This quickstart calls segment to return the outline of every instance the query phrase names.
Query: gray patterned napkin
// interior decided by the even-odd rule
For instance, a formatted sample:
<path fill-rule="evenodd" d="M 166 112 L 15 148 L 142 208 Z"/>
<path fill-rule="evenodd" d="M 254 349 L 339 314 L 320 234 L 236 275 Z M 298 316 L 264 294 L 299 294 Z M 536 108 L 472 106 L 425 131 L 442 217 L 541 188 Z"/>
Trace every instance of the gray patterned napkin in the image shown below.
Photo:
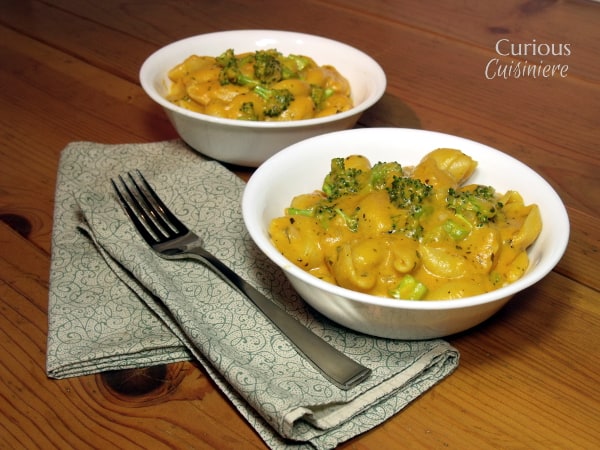
<path fill-rule="evenodd" d="M 457 368 L 459 353 L 443 340 L 411 342 L 376 338 L 356 333 L 334 324 L 305 305 L 278 270 L 256 248 L 246 232 L 241 215 L 242 181 L 217 162 L 206 160 L 177 140 L 150 144 L 108 145 L 78 141 L 67 146 L 61 157 L 57 184 L 50 283 L 47 370 L 49 377 L 62 378 L 110 370 L 146 366 L 195 358 L 271 448 L 331 448 L 380 424 Z M 371 378 L 347 392 L 337 388 L 306 362 L 255 307 L 204 266 L 196 261 L 167 261 L 157 256 L 139 237 L 112 192 L 109 178 L 138 167 L 165 201 L 188 226 L 204 238 L 206 247 L 252 284 L 327 341 L 374 371 Z"/>

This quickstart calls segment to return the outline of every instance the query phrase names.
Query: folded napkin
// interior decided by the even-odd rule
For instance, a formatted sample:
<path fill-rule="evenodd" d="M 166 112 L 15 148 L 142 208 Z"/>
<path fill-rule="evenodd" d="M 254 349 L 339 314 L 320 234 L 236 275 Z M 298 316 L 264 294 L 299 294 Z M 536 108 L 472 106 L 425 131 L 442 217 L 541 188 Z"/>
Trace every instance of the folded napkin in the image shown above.
<path fill-rule="evenodd" d="M 256 248 L 246 232 L 241 214 L 241 197 L 245 183 L 217 162 L 205 160 L 179 140 L 149 144 L 107 145 L 85 142 L 71 143 L 62 152 L 57 183 L 50 282 L 47 376 L 61 378 L 112 370 L 147 366 L 195 358 L 271 448 L 331 448 L 380 424 L 453 371 L 458 365 L 459 353 L 442 339 L 411 342 L 370 337 L 338 326 L 310 308 L 295 293 L 280 270 L 273 266 Z M 348 392 L 335 387 L 296 352 L 278 330 L 246 299 L 198 261 L 166 261 L 154 253 L 138 235 L 111 190 L 110 177 L 139 168 L 169 206 L 187 226 L 203 237 L 206 247 L 248 281 L 337 348 L 374 371 L 369 379 Z"/>

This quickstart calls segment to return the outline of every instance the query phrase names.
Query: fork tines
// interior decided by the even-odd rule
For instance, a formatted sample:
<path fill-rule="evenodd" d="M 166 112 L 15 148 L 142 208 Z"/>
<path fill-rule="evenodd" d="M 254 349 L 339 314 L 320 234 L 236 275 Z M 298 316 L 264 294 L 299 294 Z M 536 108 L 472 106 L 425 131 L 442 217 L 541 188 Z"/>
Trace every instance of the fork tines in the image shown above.
<path fill-rule="evenodd" d="M 123 176 L 119 175 L 118 181 L 111 179 L 112 184 L 127 214 L 147 242 L 156 244 L 186 234 L 188 230 L 167 207 L 153 189 L 138 169 Z"/>

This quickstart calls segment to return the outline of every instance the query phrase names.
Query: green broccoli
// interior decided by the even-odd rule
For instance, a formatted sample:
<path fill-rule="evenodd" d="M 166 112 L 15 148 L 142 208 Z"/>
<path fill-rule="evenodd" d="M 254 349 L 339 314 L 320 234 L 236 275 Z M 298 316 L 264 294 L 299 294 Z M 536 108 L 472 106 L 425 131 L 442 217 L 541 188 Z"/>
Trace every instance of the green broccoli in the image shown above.
<path fill-rule="evenodd" d="M 221 85 L 224 85 L 232 83 L 237 83 L 237 79 L 239 72 L 239 68 L 238 61 L 234 53 L 233 49 L 228 49 L 223 53 L 216 58 L 216 62 L 221 68 L 219 75 L 219 80 Z"/>
<path fill-rule="evenodd" d="M 280 81 L 284 79 L 300 78 L 302 71 L 312 64 L 312 60 L 306 56 L 289 54 L 291 55 L 286 56 L 274 49 L 256 51 L 254 55 L 254 76 L 263 84 L 268 84 Z"/>
<path fill-rule="evenodd" d="M 452 188 L 449 189 L 446 199 L 446 206 L 458 216 L 479 227 L 491 221 L 494 221 L 499 211 L 503 208 L 503 204 L 495 198 L 495 192 L 494 188 L 490 186 L 477 185 L 470 189 L 459 191 Z"/>
<path fill-rule="evenodd" d="M 403 177 L 403 170 L 401 165 L 397 162 L 378 162 L 371 168 L 371 178 L 370 183 L 373 188 L 377 190 L 385 189 L 390 187 L 395 177 Z"/>
<path fill-rule="evenodd" d="M 358 210 L 351 213 L 344 211 L 336 204 L 336 200 L 345 195 L 358 193 L 368 187 L 368 173 L 355 167 L 346 167 L 346 162 L 345 158 L 340 157 L 331 159 L 331 170 L 326 176 L 324 180 L 322 189 L 326 196 L 314 206 L 308 209 L 303 209 L 287 208 L 287 214 L 312 216 L 318 219 L 320 224 L 324 229 L 328 228 L 330 221 L 337 217 L 341 217 L 350 231 L 355 232 L 358 230 L 359 222 L 357 214 Z"/>
<path fill-rule="evenodd" d="M 348 214 L 335 205 L 326 204 L 320 201 L 319 203 L 310 208 L 305 209 L 293 208 L 291 207 L 286 210 L 287 214 L 292 215 L 299 215 L 317 218 L 321 226 L 325 229 L 327 229 L 331 220 L 338 216 L 344 220 L 347 226 L 352 232 L 356 232 L 358 229 L 358 219 L 356 214 Z"/>
<path fill-rule="evenodd" d="M 241 68 L 246 62 L 246 58 L 240 59 L 234 53 L 233 49 L 229 49 L 216 58 L 217 63 L 221 68 L 219 75 L 219 81 L 221 85 L 234 84 L 236 85 L 254 87 L 259 83 L 258 80 L 249 77 L 242 72 Z"/>
<path fill-rule="evenodd" d="M 404 210 L 393 218 L 394 231 L 398 231 L 403 232 L 406 236 L 417 240 L 421 238 L 424 230 L 420 219 L 431 212 L 431 206 L 426 201 L 433 189 L 433 187 L 417 179 L 403 176 L 398 176 L 393 173 L 401 169 L 399 163 L 395 168 L 393 163 L 379 168 L 380 177 L 375 181 L 381 185 L 383 181 L 376 181 L 385 178 L 388 180 L 385 189 L 388 193 L 390 202 L 399 209 Z M 391 176 L 391 183 L 388 181 Z"/>
<path fill-rule="evenodd" d="M 310 95 L 313 102 L 317 111 L 320 111 L 323 107 L 324 102 L 334 93 L 334 90 L 330 88 L 326 88 L 314 85 L 311 85 L 311 91 Z"/>
<path fill-rule="evenodd" d="M 365 173 L 360 169 L 352 167 L 346 168 L 344 158 L 339 157 L 331 159 L 331 167 L 330 171 L 326 176 L 322 185 L 322 189 L 329 200 L 333 200 L 345 195 L 358 193 L 367 187 L 365 180 Z"/>
<path fill-rule="evenodd" d="M 442 225 L 443 230 L 455 241 L 459 241 L 467 237 L 470 233 L 472 229 L 472 225 L 465 218 L 460 215 L 455 215 L 455 219 L 447 219 Z"/>
<path fill-rule="evenodd" d="M 421 217 L 425 215 L 425 212 L 430 210 L 423 207 L 417 207 L 412 210 L 405 210 L 400 214 L 392 216 L 392 229 L 388 232 L 392 233 L 401 232 L 406 236 L 413 239 L 418 240 L 423 237 L 424 229 L 420 222 Z"/>
<path fill-rule="evenodd" d="M 300 61 L 302 57 L 292 56 L 284 57 L 281 53 L 274 49 L 266 50 L 259 50 L 253 53 L 246 54 L 242 57 L 236 56 L 233 49 L 229 49 L 216 58 L 216 60 L 221 69 L 219 76 L 219 80 L 222 85 L 231 84 L 244 86 L 269 85 L 288 78 L 299 78 L 299 65 L 303 67 L 307 64 Z M 253 69 L 253 77 L 249 76 L 243 73 L 241 68 L 251 62 Z"/>
<path fill-rule="evenodd" d="M 258 114 L 256 112 L 253 102 L 244 102 L 241 106 L 239 110 L 239 114 L 238 119 L 242 120 L 255 121 L 259 120 Z"/>
<path fill-rule="evenodd" d="M 259 85 L 254 88 L 255 93 L 265 100 L 264 112 L 265 116 L 272 117 L 278 116 L 288 108 L 290 104 L 294 99 L 294 95 L 287 89 L 272 89 Z"/>
<path fill-rule="evenodd" d="M 290 215 L 295 215 L 311 217 L 315 216 L 315 214 L 316 208 L 314 207 L 303 209 L 292 207 L 290 207 L 286 209 L 286 213 Z"/>
<path fill-rule="evenodd" d="M 284 70 L 284 75 L 288 78 L 297 78 L 302 71 L 315 63 L 307 56 L 294 54 L 290 54 L 286 57 L 282 57 L 282 63 L 284 67 L 287 71 Z"/>
<path fill-rule="evenodd" d="M 272 83 L 275 83 L 283 79 L 283 68 L 280 60 L 281 54 L 275 50 L 260 50 L 255 52 L 254 57 L 254 76 L 261 84 L 268 85 Z"/>
<path fill-rule="evenodd" d="M 397 286 L 389 292 L 390 296 L 397 299 L 416 300 L 420 300 L 427 293 L 427 289 L 425 285 L 412 276 L 407 274 L 402 278 Z"/>
<path fill-rule="evenodd" d="M 233 49 L 228 49 L 215 59 L 221 68 L 219 75 L 219 81 L 221 85 L 231 84 L 248 87 L 265 100 L 264 115 L 268 117 L 277 117 L 283 113 L 294 99 L 293 93 L 287 89 L 281 89 L 269 88 L 272 84 L 288 78 L 300 78 L 299 71 L 309 65 L 311 60 L 306 57 L 295 55 L 285 57 L 275 49 L 265 50 L 259 50 L 253 53 L 249 53 L 241 57 L 236 56 Z M 241 114 L 240 120 L 259 120 L 251 113 L 249 105 L 243 105 L 240 110 Z M 253 76 L 243 73 L 242 68 L 251 63 L 253 67 Z"/>
<path fill-rule="evenodd" d="M 346 224 L 346 225 L 350 231 L 355 232 L 359 229 L 358 228 L 359 223 L 356 214 L 352 214 L 352 215 L 345 213 L 342 209 L 335 207 L 334 210 L 339 216 L 343 218 Z"/>
<path fill-rule="evenodd" d="M 403 209 L 408 209 L 419 208 L 432 191 L 432 186 L 422 182 L 419 179 L 401 176 L 394 176 L 390 186 L 386 188 L 388 192 L 391 203 L 397 207 Z"/>

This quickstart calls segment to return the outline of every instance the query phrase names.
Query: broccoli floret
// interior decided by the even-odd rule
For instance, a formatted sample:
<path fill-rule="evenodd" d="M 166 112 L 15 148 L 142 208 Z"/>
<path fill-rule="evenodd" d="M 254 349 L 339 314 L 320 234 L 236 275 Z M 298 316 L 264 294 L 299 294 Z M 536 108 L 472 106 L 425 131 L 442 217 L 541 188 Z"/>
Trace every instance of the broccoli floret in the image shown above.
<path fill-rule="evenodd" d="M 472 229 L 472 225 L 463 217 L 459 215 L 455 215 L 455 219 L 447 219 L 442 225 L 443 230 L 455 241 L 459 241 L 467 237 L 470 233 Z"/>
<path fill-rule="evenodd" d="M 323 202 L 319 202 L 313 209 L 314 216 L 317 218 L 322 228 L 328 229 L 330 221 L 334 219 L 338 214 L 336 211 L 334 206 L 325 204 Z"/>
<path fill-rule="evenodd" d="M 248 54 L 242 57 L 236 56 L 233 49 L 229 49 L 215 59 L 221 68 L 219 76 L 219 80 L 222 85 L 231 84 L 253 87 L 260 84 L 267 85 L 278 82 L 284 78 L 284 71 L 287 78 L 294 77 L 298 77 L 298 73 L 292 74 L 287 72 L 291 70 L 284 65 L 285 58 L 277 51 L 273 49 L 269 50 L 259 50 L 253 53 Z M 241 68 L 252 61 L 253 69 L 253 76 L 249 76 L 243 73 Z"/>
<path fill-rule="evenodd" d="M 503 204 L 495 198 L 495 190 L 492 186 L 475 185 L 474 187 L 460 191 L 450 188 L 446 198 L 446 206 L 457 215 L 476 226 L 482 226 L 487 223 L 494 220 L 498 213 L 502 209 Z"/>
<path fill-rule="evenodd" d="M 296 55 L 285 57 L 275 49 L 261 50 L 241 56 L 236 56 L 233 49 L 229 49 L 216 58 L 216 62 L 221 68 L 219 75 L 219 81 L 221 85 L 233 84 L 239 86 L 246 86 L 265 100 L 264 115 L 268 117 L 277 117 L 283 113 L 294 99 L 293 93 L 287 89 L 269 88 L 274 84 L 285 78 L 299 78 L 301 70 L 312 62 L 309 58 Z M 248 116 L 244 112 L 250 113 L 250 108 L 244 105 L 241 119 L 248 120 L 255 120 L 252 115 Z M 248 74 L 248 66 L 251 62 L 253 70 L 252 76 Z M 241 68 L 246 68 L 245 72 Z"/>
<path fill-rule="evenodd" d="M 228 49 L 223 53 L 216 58 L 216 62 L 221 68 L 219 75 L 219 80 L 222 85 L 238 82 L 237 81 L 239 70 L 238 62 L 235 56 L 233 49 Z"/>
<path fill-rule="evenodd" d="M 325 101 L 334 93 L 334 90 L 330 88 L 326 88 L 314 85 L 311 85 L 311 98 L 315 106 L 316 110 L 321 110 Z"/>
<path fill-rule="evenodd" d="M 394 176 L 391 185 L 385 189 L 388 191 L 390 201 L 397 207 L 403 209 L 412 209 L 420 207 L 425 199 L 428 197 L 432 190 L 432 186 L 425 183 L 415 178 L 400 176 Z"/>
<path fill-rule="evenodd" d="M 239 110 L 239 114 L 238 119 L 242 120 L 255 121 L 260 120 L 255 110 L 253 102 L 244 102 L 241 106 Z"/>
<path fill-rule="evenodd" d="M 234 53 L 233 49 L 229 49 L 216 58 L 216 61 L 221 68 L 219 75 L 219 81 L 221 85 L 233 84 L 237 85 L 255 87 L 258 83 L 258 81 L 249 77 L 242 72 L 240 67 L 245 63 L 245 59 L 240 60 Z"/>
<path fill-rule="evenodd" d="M 310 66 L 313 65 L 313 61 L 308 57 L 301 55 L 297 55 L 291 54 L 287 56 L 280 55 L 279 60 L 281 64 L 282 70 L 282 79 L 288 79 L 301 78 L 301 72 Z"/>
<path fill-rule="evenodd" d="M 389 292 L 390 296 L 397 299 L 416 300 L 420 300 L 427 293 L 427 289 L 425 285 L 412 276 L 407 274 L 402 278 L 397 286 Z"/>
<path fill-rule="evenodd" d="M 380 168 L 381 174 L 387 178 L 392 177 L 391 183 L 385 187 L 388 193 L 391 203 L 404 212 L 396 216 L 394 222 L 394 231 L 401 231 L 408 237 L 419 240 L 423 235 L 423 227 L 420 221 L 432 208 L 425 203 L 433 188 L 429 185 L 417 179 L 403 176 L 397 176 L 391 172 L 402 168 L 398 167 L 390 166 Z"/>
<path fill-rule="evenodd" d="M 282 80 L 283 76 L 283 71 L 282 64 L 280 60 L 281 54 L 275 50 L 260 50 L 255 53 L 254 70 L 254 76 L 261 84 L 270 84 Z"/>
<path fill-rule="evenodd" d="M 275 49 L 263 50 L 259 50 L 253 53 L 248 53 L 241 56 L 236 56 L 233 49 L 228 49 L 215 59 L 221 69 L 219 76 L 220 85 L 232 84 L 253 87 L 260 84 L 261 85 L 268 86 L 284 79 L 301 78 L 303 70 L 315 64 L 309 57 L 299 55 L 291 55 L 285 56 Z M 252 62 L 253 73 L 252 76 L 243 73 L 241 68 Z M 332 91 L 326 90 L 325 95 L 331 95 Z"/>
<path fill-rule="evenodd" d="M 421 224 L 420 219 L 423 216 L 426 209 L 420 207 L 412 211 L 404 211 L 403 214 L 392 216 L 392 229 L 388 232 L 393 233 L 400 232 L 411 239 L 420 240 L 423 236 L 424 232 L 424 228 Z"/>
<path fill-rule="evenodd" d="M 264 112 L 265 116 L 272 117 L 278 116 L 289 107 L 290 103 L 294 100 L 294 95 L 287 89 L 272 89 L 259 85 L 254 88 L 254 92 L 265 100 Z"/>
<path fill-rule="evenodd" d="M 290 207 L 286 209 L 286 213 L 290 215 L 297 215 L 311 217 L 315 215 L 315 207 L 303 209 L 291 207 Z"/>
<path fill-rule="evenodd" d="M 334 210 L 339 216 L 343 218 L 346 224 L 346 225 L 350 231 L 355 232 L 358 230 L 358 223 L 359 225 L 358 219 L 355 214 L 351 215 L 348 214 L 339 208 L 335 207 Z"/>
<path fill-rule="evenodd" d="M 312 60 L 305 56 L 293 54 L 286 56 L 274 49 L 268 50 L 260 50 L 255 53 L 254 72 L 256 78 L 263 84 L 268 84 L 285 79 L 300 78 L 303 70 L 312 64 Z"/>
<path fill-rule="evenodd" d="M 391 187 L 394 177 L 403 177 L 403 170 L 401 165 L 397 162 L 378 162 L 371 168 L 371 178 L 370 182 L 372 187 L 377 190 L 385 189 Z"/>
<path fill-rule="evenodd" d="M 285 62 L 292 62 L 295 66 L 295 72 L 300 72 L 314 63 L 308 56 L 293 54 L 291 54 L 285 57 Z M 286 66 L 288 65 L 290 64 L 286 64 Z"/>
<path fill-rule="evenodd" d="M 345 163 L 345 159 L 340 157 L 331 159 L 331 170 L 326 176 L 323 183 L 322 189 L 329 200 L 336 199 L 344 195 L 359 193 L 366 187 L 362 170 L 354 167 L 346 168 Z"/>
<path fill-rule="evenodd" d="M 355 232 L 358 230 L 358 219 L 355 214 L 348 214 L 338 207 L 334 205 L 323 204 L 322 202 L 310 208 L 302 209 L 289 207 L 286 211 L 288 215 L 298 215 L 312 217 L 316 218 L 324 229 L 328 229 L 330 221 L 338 216 L 342 218 L 350 231 Z"/>
<path fill-rule="evenodd" d="M 294 99 L 293 93 L 286 89 L 270 89 L 264 85 L 281 79 L 281 68 L 276 58 L 277 52 L 272 50 L 266 51 L 257 51 L 254 55 L 254 72 L 255 78 L 249 77 L 242 72 L 240 67 L 247 62 L 245 58 L 239 59 L 236 57 L 231 48 L 215 59 L 222 68 L 219 75 L 219 80 L 222 85 L 233 84 L 250 87 L 257 94 L 265 100 L 264 115 L 270 117 L 274 117 L 278 116 L 287 109 L 289 105 Z M 248 105 L 242 105 L 242 115 L 241 119 L 254 120 L 255 114 Z"/>

